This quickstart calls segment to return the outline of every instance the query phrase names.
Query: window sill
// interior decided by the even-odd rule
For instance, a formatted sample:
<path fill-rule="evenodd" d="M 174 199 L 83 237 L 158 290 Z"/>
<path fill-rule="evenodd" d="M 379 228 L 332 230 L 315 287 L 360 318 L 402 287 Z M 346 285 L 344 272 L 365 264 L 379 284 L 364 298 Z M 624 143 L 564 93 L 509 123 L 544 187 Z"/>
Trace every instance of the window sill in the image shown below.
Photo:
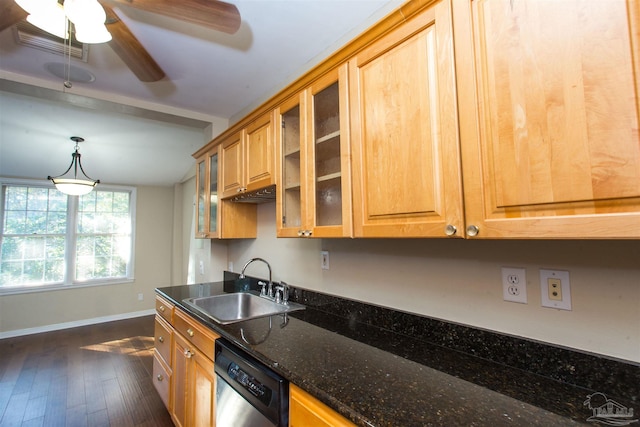
<path fill-rule="evenodd" d="M 51 291 L 70 290 L 81 288 L 123 284 L 132 283 L 136 280 L 132 278 L 118 278 L 120 279 L 108 280 L 104 280 L 88 282 L 68 284 L 37 285 L 32 286 L 5 288 L 0 287 L 0 296 L 31 293 L 38 293 Z"/>

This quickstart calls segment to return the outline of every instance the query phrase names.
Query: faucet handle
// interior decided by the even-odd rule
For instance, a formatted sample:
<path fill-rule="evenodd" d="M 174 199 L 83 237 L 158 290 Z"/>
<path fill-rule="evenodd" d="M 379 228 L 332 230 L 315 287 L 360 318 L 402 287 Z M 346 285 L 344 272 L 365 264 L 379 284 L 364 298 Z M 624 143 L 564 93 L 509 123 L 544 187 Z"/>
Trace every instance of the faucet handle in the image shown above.
<path fill-rule="evenodd" d="M 261 288 L 260 295 L 263 296 L 267 296 L 266 289 L 265 289 L 267 285 L 266 283 L 262 281 L 258 281 L 258 286 L 262 287 Z"/>
<path fill-rule="evenodd" d="M 288 304 L 289 296 L 289 286 L 286 282 L 282 281 L 281 281 L 279 286 L 275 288 L 281 290 L 282 294 L 282 300 L 281 302 L 286 305 Z"/>

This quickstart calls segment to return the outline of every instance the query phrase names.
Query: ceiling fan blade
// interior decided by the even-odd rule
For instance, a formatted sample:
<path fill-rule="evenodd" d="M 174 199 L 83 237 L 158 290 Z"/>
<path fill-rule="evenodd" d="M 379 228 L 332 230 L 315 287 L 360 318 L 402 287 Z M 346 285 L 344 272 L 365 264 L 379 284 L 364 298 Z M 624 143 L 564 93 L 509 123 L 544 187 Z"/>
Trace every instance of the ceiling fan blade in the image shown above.
<path fill-rule="evenodd" d="M 226 2 L 214 0 L 106 0 L 101 0 L 102 5 L 107 2 L 112 4 L 123 5 L 158 14 L 224 32 L 229 34 L 233 34 L 239 29 L 241 22 L 241 18 L 238 10 L 236 6 Z"/>
<path fill-rule="evenodd" d="M 27 17 L 29 14 L 16 4 L 14 0 L 0 0 L 0 32 L 16 24 Z"/>
<path fill-rule="evenodd" d="M 155 82 L 160 80 L 166 76 L 164 72 L 125 24 L 118 17 L 112 9 L 108 5 L 103 4 L 107 16 L 106 25 L 108 30 L 112 36 L 112 40 L 107 43 L 137 77 L 140 80 L 144 82 Z"/>

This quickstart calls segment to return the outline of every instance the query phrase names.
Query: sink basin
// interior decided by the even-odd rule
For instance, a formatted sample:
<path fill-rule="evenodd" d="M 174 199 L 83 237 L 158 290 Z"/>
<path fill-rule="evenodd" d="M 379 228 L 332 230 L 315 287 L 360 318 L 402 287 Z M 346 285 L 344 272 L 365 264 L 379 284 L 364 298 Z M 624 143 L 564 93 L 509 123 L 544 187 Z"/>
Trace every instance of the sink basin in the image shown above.
<path fill-rule="evenodd" d="M 250 293 L 231 293 L 219 295 L 184 299 L 183 302 L 221 324 L 227 324 L 256 318 L 291 312 L 304 309 L 304 306 L 290 301 L 287 306 Z"/>

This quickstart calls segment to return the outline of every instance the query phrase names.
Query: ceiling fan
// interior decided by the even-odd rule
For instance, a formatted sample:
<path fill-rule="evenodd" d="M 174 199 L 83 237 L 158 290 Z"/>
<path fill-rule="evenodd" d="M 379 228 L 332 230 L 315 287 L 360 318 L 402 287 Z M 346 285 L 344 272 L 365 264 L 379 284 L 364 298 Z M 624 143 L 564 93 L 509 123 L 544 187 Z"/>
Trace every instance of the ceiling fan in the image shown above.
<path fill-rule="evenodd" d="M 142 82 L 153 82 L 158 81 L 165 77 L 165 73 L 126 25 L 118 16 L 112 7 L 122 5 L 165 16 L 230 34 L 234 34 L 239 29 L 241 21 L 239 11 L 235 5 L 223 1 L 215 0 L 98 0 L 104 9 L 107 17 L 105 24 L 112 37 L 108 44 L 137 77 Z M 28 14 L 13 0 L 0 0 L 0 32 L 10 27 L 25 19 Z"/>

